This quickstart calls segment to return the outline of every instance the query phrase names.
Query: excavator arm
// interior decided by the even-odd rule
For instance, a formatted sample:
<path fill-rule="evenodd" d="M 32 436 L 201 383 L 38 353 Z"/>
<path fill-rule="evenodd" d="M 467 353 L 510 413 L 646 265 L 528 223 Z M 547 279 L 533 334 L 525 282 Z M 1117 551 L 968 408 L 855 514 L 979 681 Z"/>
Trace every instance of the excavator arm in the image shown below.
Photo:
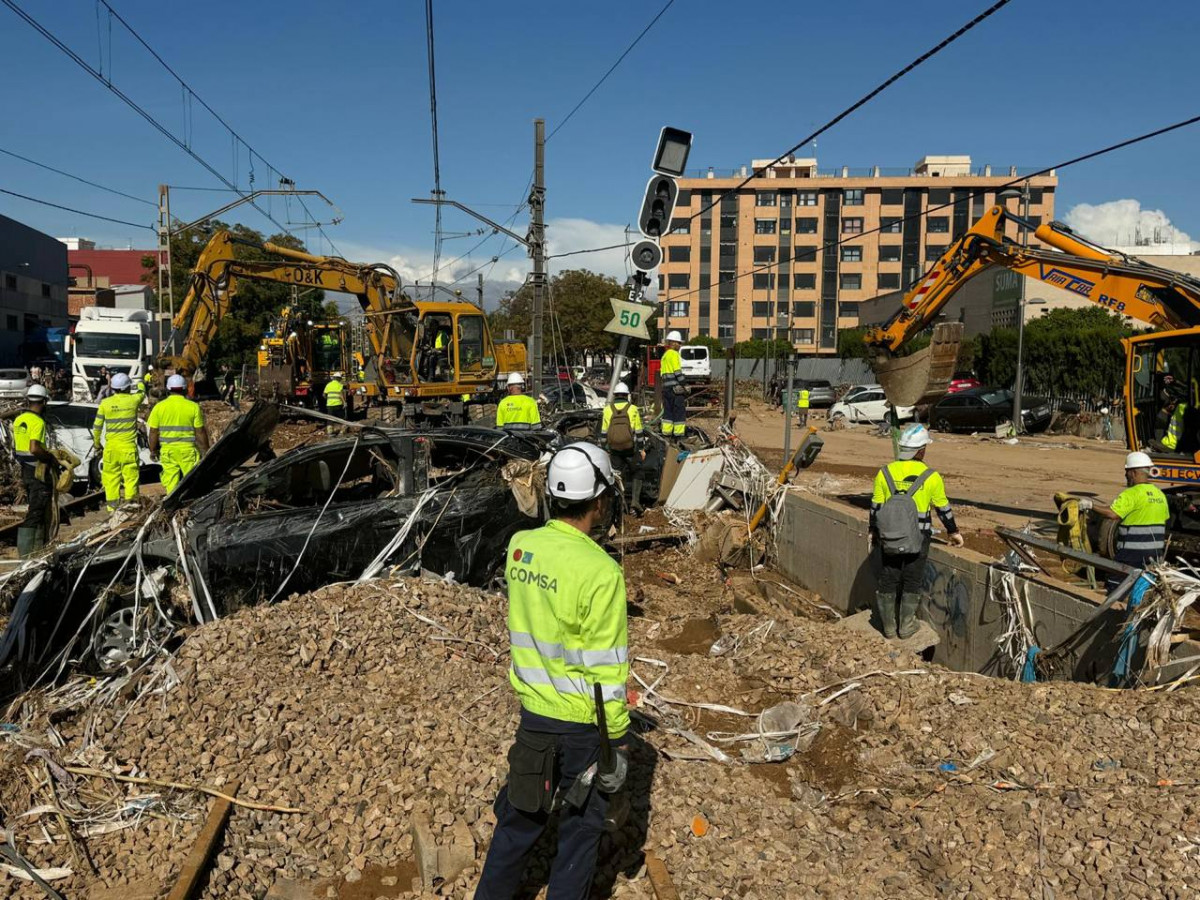
<path fill-rule="evenodd" d="M 366 312 L 416 317 L 417 308 L 399 289 L 400 279 L 393 269 L 383 264 L 358 265 L 336 257 L 320 257 L 267 242 L 260 245 L 234 238 L 229 232 L 222 231 L 215 234 L 201 253 L 192 274 L 188 292 L 173 322 L 173 336 L 180 333 L 185 335 L 181 350 L 177 356 L 164 356 L 161 365 L 192 373 L 202 362 L 236 291 L 238 279 L 250 279 L 355 294 Z M 395 328 L 384 331 L 371 329 L 369 333 L 375 356 L 401 360 L 409 359 L 412 348 L 412 328 Z M 237 258 L 235 251 L 237 244 L 256 247 L 281 259 L 265 260 L 245 260 Z"/>
<path fill-rule="evenodd" d="M 932 323 L 966 281 L 993 267 L 1002 267 L 1060 289 L 1067 290 L 1118 313 L 1160 328 L 1176 329 L 1200 326 L 1200 280 L 1107 250 L 1082 238 L 1056 221 L 1035 227 L 996 205 L 951 246 L 903 298 L 902 306 L 888 322 L 866 332 L 865 341 L 875 352 L 875 370 L 890 400 L 898 406 L 932 401 L 944 393 L 955 363 L 963 326 L 958 323 L 937 323 L 930 349 L 909 357 L 896 357 L 897 352 Z M 1004 236 L 1004 226 L 1008 218 L 1032 230 L 1036 239 L 1054 250 L 1022 247 Z"/>

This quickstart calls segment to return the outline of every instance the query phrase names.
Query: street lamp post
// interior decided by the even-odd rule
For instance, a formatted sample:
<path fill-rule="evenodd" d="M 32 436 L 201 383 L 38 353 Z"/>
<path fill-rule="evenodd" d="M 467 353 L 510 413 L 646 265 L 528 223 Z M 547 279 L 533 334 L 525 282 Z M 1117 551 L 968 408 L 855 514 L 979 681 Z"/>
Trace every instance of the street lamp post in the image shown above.
<path fill-rule="evenodd" d="M 1015 434 L 1024 433 L 1022 410 L 1023 388 L 1023 344 L 1026 298 L 1025 277 L 1021 275 L 1018 286 L 1018 349 L 1014 390 L 1012 421 Z M 1028 179 L 1019 190 L 1012 188 L 1000 192 L 998 197 L 1003 199 L 1020 198 L 1022 202 L 1021 222 L 1019 226 L 1021 234 L 1021 246 L 1027 248 L 1029 237 L 1029 221 L 1030 187 Z"/>

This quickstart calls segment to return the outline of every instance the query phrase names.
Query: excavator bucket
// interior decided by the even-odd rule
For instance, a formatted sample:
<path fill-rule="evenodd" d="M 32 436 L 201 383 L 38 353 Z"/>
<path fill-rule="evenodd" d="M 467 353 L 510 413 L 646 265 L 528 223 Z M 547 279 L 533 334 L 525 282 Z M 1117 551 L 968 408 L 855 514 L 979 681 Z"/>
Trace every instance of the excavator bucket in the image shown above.
<path fill-rule="evenodd" d="M 939 323 L 934 328 L 930 346 L 909 356 L 874 362 L 875 372 L 889 402 L 895 406 L 917 406 L 934 402 L 947 392 L 957 365 L 959 350 L 964 331 L 963 322 Z"/>

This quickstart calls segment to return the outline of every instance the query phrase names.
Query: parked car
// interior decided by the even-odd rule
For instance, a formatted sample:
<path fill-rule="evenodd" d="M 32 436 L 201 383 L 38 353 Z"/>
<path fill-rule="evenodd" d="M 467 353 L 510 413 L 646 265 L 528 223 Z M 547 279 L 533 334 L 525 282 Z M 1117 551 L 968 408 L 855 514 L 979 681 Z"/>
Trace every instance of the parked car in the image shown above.
<path fill-rule="evenodd" d="M 28 374 L 25 369 L 17 368 L 2 368 L 0 372 L 0 399 L 20 399 L 24 397 L 28 384 Z"/>
<path fill-rule="evenodd" d="M 101 485 L 102 456 L 92 452 L 93 438 L 92 429 L 99 403 L 76 403 L 52 402 L 47 405 L 45 419 L 50 427 L 52 446 L 62 446 L 82 461 L 75 470 L 74 477 L 77 486 L 89 486 L 96 489 Z M 139 457 L 139 466 L 143 471 L 142 481 L 156 480 L 159 465 L 150 458 L 147 433 L 143 422 L 139 422 L 137 437 Z"/>
<path fill-rule="evenodd" d="M 711 378 L 711 365 L 709 347 L 700 345 L 685 345 L 680 348 L 681 371 L 687 380 L 706 381 Z"/>
<path fill-rule="evenodd" d="M 870 422 L 875 423 L 888 420 L 891 407 L 882 389 L 861 390 L 853 393 L 848 392 L 846 398 L 833 404 L 829 411 L 829 419 L 842 415 L 849 422 Z M 905 421 L 915 417 L 915 407 L 908 406 L 896 408 L 899 421 Z"/>
<path fill-rule="evenodd" d="M 852 402 L 859 394 L 883 390 L 882 385 L 875 383 L 854 385 L 847 389 L 840 399 L 843 402 Z"/>
<path fill-rule="evenodd" d="M 958 430 L 992 430 L 998 425 L 1011 419 L 1014 399 L 1012 391 L 1005 389 L 983 388 L 972 388 L 942 397 L 930 411 L 930 420 L 935 430 L 948 432 Z M 1051 409 L 1046 399 L 1034 397 L 1022 397 L 1022 416 L 1025 431 L 1031 433 L 1041 431 L 1048 427 L 1051 417 Z"/>
<path fill-rule="evenodd" d="M 603 409 L 606 404 L 606 397 L 599 394 L 590 386 L 577 381 L 575 382 L 560 382 L 543 385 L 542 396 L 546 398 L 546 405 L 552 409 L 577 408 Z"/>
<path fill-rule="evenodd" d="M 830 407 L 836 400 L 835 393 L 830 382 L 825 380 L 796 380 L 793 385 L 794 391 L 799 391 L 806 388 L 809 392 L 810 407 L 815 408 Z"/>
<path fill-rule="evenodd" d="M 954 373 L 950 382 L 948 389 L 948 393 L 957 393 L 974 388 L 979 388 L 984 386 L 975 376 L 972 372 L 966 371 Z"/>

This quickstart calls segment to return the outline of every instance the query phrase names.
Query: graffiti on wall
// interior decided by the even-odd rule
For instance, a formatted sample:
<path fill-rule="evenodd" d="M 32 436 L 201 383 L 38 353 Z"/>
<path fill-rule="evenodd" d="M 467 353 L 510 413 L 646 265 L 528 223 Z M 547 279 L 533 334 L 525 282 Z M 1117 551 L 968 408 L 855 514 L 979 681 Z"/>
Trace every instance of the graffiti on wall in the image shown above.
<path fill-rule="evenodd" d="M 924 580 L 924 592 L 927 599 L 926 619 L 943 634 L 952 634 L 957 637 L 963 637 L 966 633 L 971 610 L 972 580 L 961 572 L 949 566 L 939 567 L 931 561 L 927 561 Z"/>

